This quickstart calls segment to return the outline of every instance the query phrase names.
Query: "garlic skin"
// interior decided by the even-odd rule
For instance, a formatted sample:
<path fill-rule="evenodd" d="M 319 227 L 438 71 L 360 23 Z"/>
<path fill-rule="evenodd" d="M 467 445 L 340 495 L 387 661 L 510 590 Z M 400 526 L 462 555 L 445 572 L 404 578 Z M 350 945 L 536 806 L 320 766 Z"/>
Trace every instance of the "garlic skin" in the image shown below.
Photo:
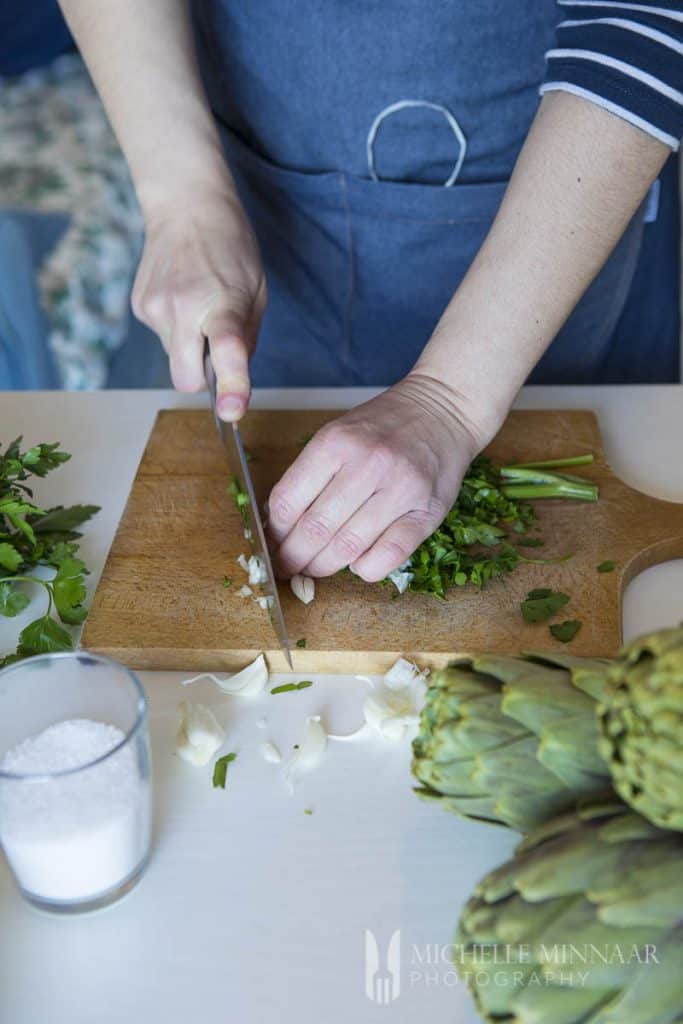
<path fill-rule="evenodd" d="M 258 748 L 261 755 L 266 762 L 274 764 L 279 764 L 282 760 L 281 754 L 277 747 L 271 742 L 263 742 Z"/>
<path fill-rule="evenodd" d="M 290 579 L 290 587 L 295 596 L 303 603 L 307 605 L 313 601 L 315 596 L 315 582 L 313 578 L 298 574 Z"/>
<path fill-rule="evenodd" d="M 387 578 L 393 582 L 399 594 L 404 593 L 407 589 L 414 576 L 414 572 L 411 571 L 411 562 L 408 560 L 396 569 L 389 573 Z"/>
<path fill-rule="evenodd" d="M 264 655 L 260 654 L 255 660 L 237 673 L 229 677 L 221 678 L 212 673 L 202 673 L 189 679 L 182 681 L 182 685 L 189 685 L 203 679 L 209 679 L 224 692 L 232 695 L 250 697 L 262 693 L 266 686 L 269 674 Z"/>
<path fill-rule="evenodd" d="M 283 774 L 289 790 L 293 793 L 293 784 L 300 774 L 311 771 L 319 764 L 323 757 L 327 746 L 327 734 L 321 722 L 320 716 L 309 716 L 306 720 L 304 736 L 299 748 L 284 766 Z"/>
<path fill-rule="evenodd" d="M 224 742 L 225 732 L 210 708 L 202 704 L 183 701 L 178 705 L 179 717 L 179 726 L 176 742 L 176 752 L 182 759 L 198 767 L 207 764 Z"/>

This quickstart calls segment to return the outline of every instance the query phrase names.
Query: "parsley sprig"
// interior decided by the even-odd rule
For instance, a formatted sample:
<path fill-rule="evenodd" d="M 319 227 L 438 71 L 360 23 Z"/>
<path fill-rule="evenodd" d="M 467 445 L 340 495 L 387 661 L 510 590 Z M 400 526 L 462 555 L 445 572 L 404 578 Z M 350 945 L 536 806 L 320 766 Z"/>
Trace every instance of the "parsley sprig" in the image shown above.
<path fill-rule="evenodd" d="M 83 605 L 86 594 L 85 576 L 88 572 L 84 562 L 77 556 L 81 534 L 78 529 L 100 509 L 93 505 L 59 506 L 45 510 L 34 504 L 32 488 L 26 483 L 33 476 L 42 478 L 68 460 L 71 455 L 59 449 L 59 443 L 41 444 L 22 452 L 20 436 L 0 452 L 0 615 L 11 618 L 16 616 L 28 606 L 30 599 L 22 587 L 25 583 L 35 583 L 45 590 L 49 601 L 46 612 L 21 631 L 16 650 L 0 658 L 0 667 L 31 655 L 71 649 L 73 645 L 71 634 L 52 616 L 53 609 L 63 624 L 72 625 L 82 623 L 87 613 Z M 40 566 L 56 569 L 53 579 L 42 579 L 32 573 Z"/>

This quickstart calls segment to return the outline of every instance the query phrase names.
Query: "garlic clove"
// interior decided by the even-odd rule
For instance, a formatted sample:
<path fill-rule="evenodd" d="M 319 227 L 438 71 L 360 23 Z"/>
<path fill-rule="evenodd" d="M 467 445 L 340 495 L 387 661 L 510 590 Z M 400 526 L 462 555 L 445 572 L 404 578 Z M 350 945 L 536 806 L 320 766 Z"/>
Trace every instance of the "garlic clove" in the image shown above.
<path fill-rule="evenodd" d="M 225 732 L 210 708 L 202 704 L 184 701 L 179 704 L 179 725 L 176 742 L 176 751 L 181 758 L 194 765 L 206 765 L 225 740 Z"/>
<path fill-rule="evenodd" d="M 290 579 L 290 586 L 295 596 L 303 603 L 307 605 L 313 601 L 315 594 L 315 582 L 313 578 L 298 574 Z"/>

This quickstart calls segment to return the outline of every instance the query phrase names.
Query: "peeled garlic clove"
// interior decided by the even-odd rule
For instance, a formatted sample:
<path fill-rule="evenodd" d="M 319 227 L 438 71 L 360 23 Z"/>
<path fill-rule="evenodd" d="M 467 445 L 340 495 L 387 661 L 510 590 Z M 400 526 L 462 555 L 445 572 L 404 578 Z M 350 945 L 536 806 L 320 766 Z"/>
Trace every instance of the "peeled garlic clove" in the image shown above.
<path fill-rule="evenodd" d="M 298 574 L 291 578 L 290 585 L 293 593 L 301 602 L 307 605 L 313 601 L 315 594 L 315 582 L 313 578 Z"/>
<path fill-rule="evenodd" d="M 181 758 L 194 765 L 206 765 L 224 742 L 225 734 L 223 729 L 210 708 L 202 704 L 184 701 L 179 704 L 179 726 L 176 743 L 176 751 Z"/>

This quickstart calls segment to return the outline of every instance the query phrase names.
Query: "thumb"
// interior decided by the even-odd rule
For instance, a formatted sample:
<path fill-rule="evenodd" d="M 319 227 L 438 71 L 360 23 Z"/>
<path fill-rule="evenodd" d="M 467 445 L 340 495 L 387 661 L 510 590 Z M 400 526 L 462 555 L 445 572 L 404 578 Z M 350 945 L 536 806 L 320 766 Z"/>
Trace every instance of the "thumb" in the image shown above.
<path fill-rule="evenodd" d="M 210 354 L 217 381 L 217 391 L 216 410 L 219 417 L 226 422 L 238 421 L 246 411 L 250 396 L 249 363 L 250 345 L 250 336 L 247 326 L 247 319 L 240 317 L 237 311 L 224 311 L 207 315 L 202 325 L 202 333 L 208 338 Z"/>

